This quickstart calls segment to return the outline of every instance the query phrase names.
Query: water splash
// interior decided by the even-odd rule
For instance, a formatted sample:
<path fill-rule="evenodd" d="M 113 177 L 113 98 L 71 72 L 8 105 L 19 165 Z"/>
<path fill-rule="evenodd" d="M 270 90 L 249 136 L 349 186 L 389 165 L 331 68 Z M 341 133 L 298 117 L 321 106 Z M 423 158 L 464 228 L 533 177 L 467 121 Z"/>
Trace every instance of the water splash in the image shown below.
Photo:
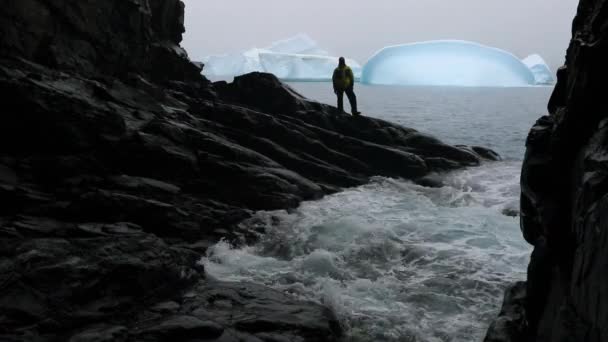
<path fill-rule="evenodd" d="M 504 215 L 505 211 L 514 212 L 518 207 L 520 163 L 516 162 L 501 162 L 435 176 L 445 185 L 439 188 L 427 188 L 405 181 L 377 177 L 369 184 L 327 197 L 319 201 L 304 203 L 295 211 L 260 212 L 244 225 L 265 226 L 266 233 L 256 245 L 236 249 L 222 242 L 209 249 L 207 256 L 202 260 L 210 276 L 229 281 L 247 280 L 262 283 L 304 299 L 313 299 L 332 308 L 347 329 L 352 341 L 421 341 L 436 342 L 481 340 L 489 322 L 497 314 L 505 284 L 512 281 L 524 279 L 530 249 L 521 238 L 517 218 Z"/>

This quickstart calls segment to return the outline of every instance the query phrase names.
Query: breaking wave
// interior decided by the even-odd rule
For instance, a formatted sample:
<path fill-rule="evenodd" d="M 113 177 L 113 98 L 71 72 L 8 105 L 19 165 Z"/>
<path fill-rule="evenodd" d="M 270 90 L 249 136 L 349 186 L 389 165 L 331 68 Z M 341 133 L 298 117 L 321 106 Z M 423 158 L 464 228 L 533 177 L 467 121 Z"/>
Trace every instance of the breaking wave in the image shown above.
<path fill-rule="evenodd" d="M 519 172 L 522 162 L 511 161 L 485 164 L 479 167 L 433 176 L 444 185 L 436 188 L 425 187 L 406 181 L 377 177 L 366 185 L 329 196 L 319 201 L 307 202 L 294 211 L 261 212 L 243 224 L 254 229 L 264 228 L 266 232 L 257 244 L 236 249 L 223 241 L 209 249 L 202 261 L 209 275 L 227 281 L 252 281 L 264 284 L 302 298 L 316 301 L 331 307 L 348 331 L 350 341 L 390 341 L 467 342 L 481 340 L 489 323 L 498 313 L 504 289 L 508 282 L 524 279 L 530 248 L 521 237 L 517 212 L 519 205 Z"/>

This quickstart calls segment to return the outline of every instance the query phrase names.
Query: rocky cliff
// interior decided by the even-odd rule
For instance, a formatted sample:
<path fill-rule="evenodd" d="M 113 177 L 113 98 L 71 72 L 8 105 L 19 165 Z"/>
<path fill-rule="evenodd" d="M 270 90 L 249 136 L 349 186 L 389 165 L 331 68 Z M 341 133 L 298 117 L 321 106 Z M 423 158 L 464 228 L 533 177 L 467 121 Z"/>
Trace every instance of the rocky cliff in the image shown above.
<path fill-rule="evenodd" d="M 527 284 L 518 284 L 509 290 L 501 316 L 491 328 L 486 341 L 528 341 L 593 342 L 608 341 L 608 171 L 608 107 L 604 98 L 608 81 L 608 1 L 581 0 L 573 26 L 573 37 L 567 53 L 565 66 L 559 70 L 557 84 L 549 104 L 550 115 L 540 118 L 530 132 L 527 143 L 527 152 L 522 173 L 521 225 L 524 237 L 534 248 L 529 267 Z"/>
<path fill-rule="evenodd" d="M 179 45 L 184 31 L 184 4 L 175 0 L 74 1 L 65 1 L 21 0 L 4 3 L 0 16 L 0 54 L 7 56 L 19 56 L 31 61 L 56 69 L 75 71 L 80 75 L 95 76 L 126 77 L 128 74 L 137 73 L 156 80 L 195 80 L 200 79 L 196 66 L 190 63 L 185 52 Z"/>
<path fill-rule="evenodd" d="M 339 323 L 330 311 L 318 303 L 303 302 L 264 287 L 242 283 L 225 284 L 207 278 L 198 261 L 208 245 L 223 237 L 240 244 L 255 238 L 257 233 L 241 229 L 238 224 L 255 210 L 289 208 L 347 187 L 363 184 L 375 174 L 423 181 L 430 172 L 476 165 L 484 158 L 494 159 L 498 156 L 482 148 L 449 146 L 432 137 L 384 121 L 347 115 L 331 107 L 307 100 L 269 74 L 251 74 L 237 78 L 233 83 L 209 83 L 179 46 L 183 30 L 183 4 L 176 0 L 22 0 L 5 2 L 0 10 L 0 91 L 4 98 L 0 120 L 0 337 L 2 341 L 167 341 L 196 339 L 230 341 L 334 341 L 342 335 Z"/>

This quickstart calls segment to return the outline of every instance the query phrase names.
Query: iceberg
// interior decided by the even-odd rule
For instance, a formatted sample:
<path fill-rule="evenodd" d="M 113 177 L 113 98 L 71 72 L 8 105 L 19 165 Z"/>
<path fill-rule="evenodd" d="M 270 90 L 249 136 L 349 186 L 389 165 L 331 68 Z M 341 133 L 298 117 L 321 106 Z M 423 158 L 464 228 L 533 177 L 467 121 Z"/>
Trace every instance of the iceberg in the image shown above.
<path fill-rule="evenodd" d="M 505 87 L 528 86 L 535 84 L 535 78 L 531 70 L 519 59 L 514 55 L 506 51 L 472 42 L 453 40 L 442 40 L 392 46 L 384 48 L 371 57 L 363 68 L 361 79 L 363 83 L 375 85 L 415 85 L 436 86 Z"/>
<path fill-rule="evenodd" d="M 221 77 L 231 77 L 253 72 L 266 72 L 275 74 L 280 79 L 294 81 L 327 81 L 331 79 L 334 70 L 338 63 L 338 57 L 333 57 L 325 50 L 319 47 L 315 41 L 305 34 L 299 34 L 293 37 L 276 42 L 265 48 L 255 48 L 238 53 L 205 57 L 202 61 L 205 65 L 203 72 L 206 76 Z M 360 77 L 362 70 L 361 65 L 352 59 L 347 59 L 347 64 L 352 68 L 356 78 Z"/>
<path fill-rule="evenodd" d="M 265 72 L 272 73 L 280 79 L 290 81 L 290 80 L 305 81 L 330 81 L 338 62 L 338 57 L 333 57 L 316 55 L 290 54 L 273 53 L 263 52 L 259 56 L 262 67 Z M 355 61 L 350 59 L 346 59 L 346 63 L 351 67 L 356 78 L 360 77 L 362 70 L 361 66 Z"/>
<path fill-rule="evenodd" d="M 202 62 L 204 65 L 203 73 L 208 75 L 215 76 L 234 76 L 262 70 L 259 57 L 260 49 L 253 49 L 240 53 L 228 54 L 224 55 L 210 56 L 203 58 Z"/>
<path fill-rule="evenodd" d="M 555 83 L 555 78 L 550 68 L 541 56 L 537 54 L 534 54 L 529 56 L 522 61 L 532 72 L 535 78 L 535 83 L 539 85 L 551 85 Z"/>

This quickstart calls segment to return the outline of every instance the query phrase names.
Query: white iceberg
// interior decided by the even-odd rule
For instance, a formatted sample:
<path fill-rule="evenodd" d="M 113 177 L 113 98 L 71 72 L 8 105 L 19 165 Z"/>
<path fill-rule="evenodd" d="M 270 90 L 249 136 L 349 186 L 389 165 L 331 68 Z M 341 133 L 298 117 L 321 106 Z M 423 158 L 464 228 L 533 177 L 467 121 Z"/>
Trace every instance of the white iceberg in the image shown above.
<path fill-rule="evenodd" d="M 227 54 L 225 55 L 209 56 L 203 59 L 204 68 L 203 70 L 204 74 L 212 76 L 235 76 L 257 71 L 262 71 L 262 69 L 259 58 L 260 49 L 252 49 L 241 53 Z"/>
<path fill-rule="evenodd" d="M 537 54 L 534 54 L 529 56 L 522 61 L 532 72 L 535 78 L 535 83 L 539 85 L 551 85 L 555 83 L 555 78 L 550 68 L 541 56 Z"/>
<path fill-rule="evenodd" d="M 393 46 L 382 49 L 369 59 L 363 69 L 361 81 L 367 84 L 394 85 L 456 86 L 482 87 L 487 86 L 498 87 L 529 86 L 535 84 L 535 78 L 530 69 L 519 59 L 514 55 L 506 51 L 467 41 L 449 40 L 442 40 Z"/>
<path fill-rule="evenodd" d="M 327 81 L 331 79 L 334 71 L 338 63 L 338 57 L 333 57 L 316 55 L 294 54 L 286 54 L 262 52 L 259 56 L 262 67 L 265 72 L 271 73 L 283 80 L 312 81 Z M 354 60 L 346 59 L 346 63 L 351 67 L 356 78 L 360 76 L 362 69 L 360 65 Z"/>
<path fill-rule="evenodd" d="M 328 52 L 319 47 L 317 43 L 305 34 L 300 34 L 291 38 L 275 42 L 266 48 L 255 48 L 239 53 L 207 57 L 202 60 L 204 65 L 203 73 L 208 76 L 217 77 L 231 77 L 253 72 L 266 72 L 275 74 L 279 79 L 295 81 L 330 81 L 334 70 L 338 63 L 338 57 L 330 56 Z M 362 68 L 356 61 L 347 58 L 347 64 L 352 68 L 356 78 L 360 77 Z"/>

